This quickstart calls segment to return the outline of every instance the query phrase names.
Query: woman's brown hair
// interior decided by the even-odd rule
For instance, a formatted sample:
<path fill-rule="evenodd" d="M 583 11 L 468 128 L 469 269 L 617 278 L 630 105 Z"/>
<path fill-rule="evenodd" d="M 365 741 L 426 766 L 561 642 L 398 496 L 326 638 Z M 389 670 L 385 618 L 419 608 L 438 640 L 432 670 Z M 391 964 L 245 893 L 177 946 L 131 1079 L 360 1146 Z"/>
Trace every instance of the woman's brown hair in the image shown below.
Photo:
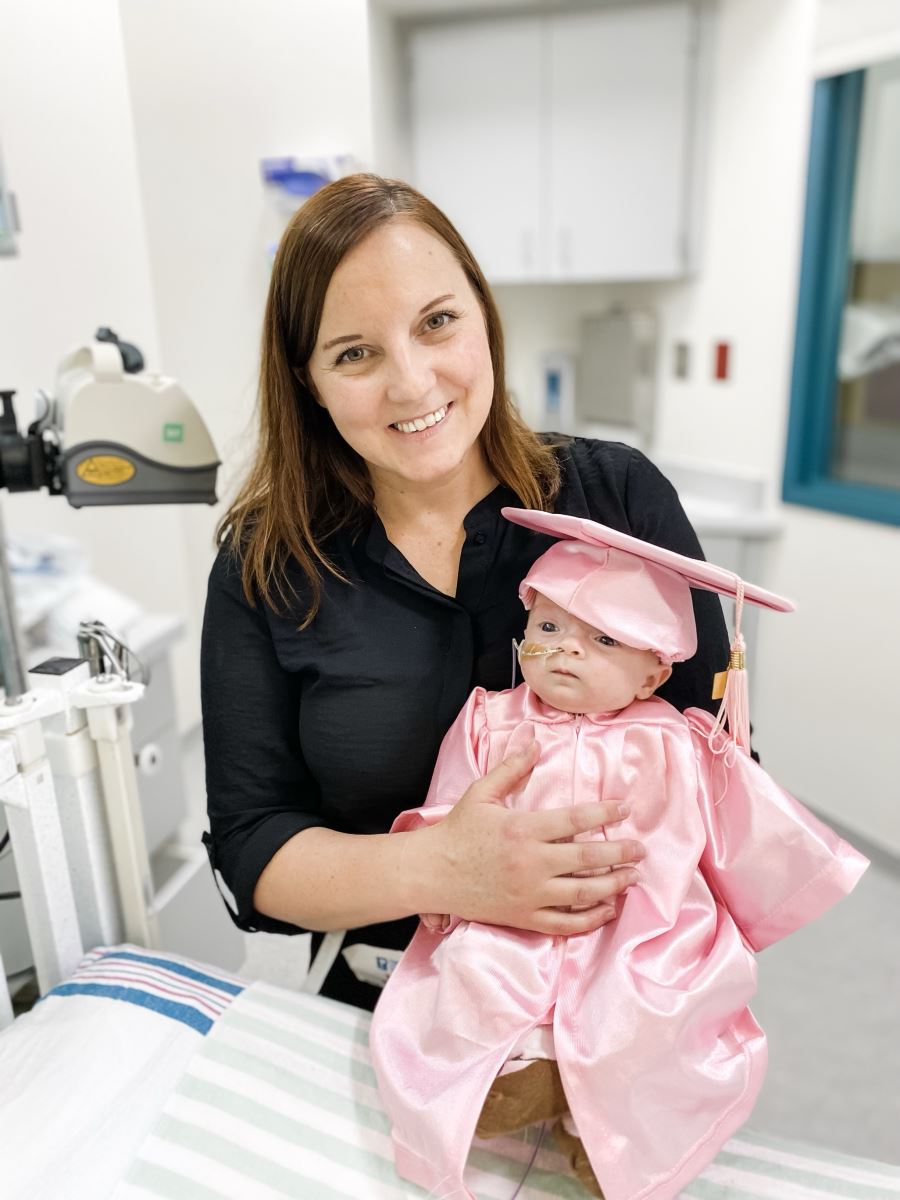
<path fill-rule="evenodd" d="M 559 489 L 559 470 L 553 449 L 540 441 L 520 418 L 506 392 L 502 327 L 488 284 L 465 242 L 441 211 L 408 184 L 370 174 L 356 174 L 329 184 L 310 198 L 293 217 L 276 252 L 264 318 L 258 399 L 259 437 L 251 472 L 216 529 L 217 545 L 227 544 L 240 557 L 243 588 L 250 604 L 257 596 L 273 607 L 296 600 L 296 589 L 287 581 L 285 567 L 293 557 L 308 580 L 309 594 L 303 627 L 313 620 L 321 599 L 321 570 L 344 578 L 320 547 L 326 538 L 342 527 L 362 528 L 372 510 L 373 494 L 365 461 L 339 436 L 327 411 L 316 402 L 306 380 L 306 367 L 316 343 L 326 292 L 333 273 L 346 254 L 383 223 L 398 216 L 416 221 L 441 238 L 455 255 L 482 307 L 493 368 L 494 392 L 490 413 L 479 438 L 492 475 L 512 489 L 526 507 L 545 508 Z"/>

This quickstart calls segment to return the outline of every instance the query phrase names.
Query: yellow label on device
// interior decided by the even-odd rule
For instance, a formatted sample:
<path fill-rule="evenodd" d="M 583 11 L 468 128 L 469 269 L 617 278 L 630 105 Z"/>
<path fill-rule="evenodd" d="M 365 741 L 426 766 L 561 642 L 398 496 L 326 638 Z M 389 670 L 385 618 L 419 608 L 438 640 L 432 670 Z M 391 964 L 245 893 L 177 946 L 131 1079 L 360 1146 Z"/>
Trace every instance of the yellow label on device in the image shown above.
<path fill-rule="evenodd" d="M 727 676 L 727 670 L 714 674 L 712 696 L 710 697 L 714 700 L 719 700 L 723 698 L 725 691 Z"/>
<path fill-rule="evenodd" d="M 82 460 L 75 469 L 76 475 L 84 482 L 98 486 L 115 486 L 129 481 L 136 474 L 136 468 L 133 462 L 117 455 L 96 455 Z"/>

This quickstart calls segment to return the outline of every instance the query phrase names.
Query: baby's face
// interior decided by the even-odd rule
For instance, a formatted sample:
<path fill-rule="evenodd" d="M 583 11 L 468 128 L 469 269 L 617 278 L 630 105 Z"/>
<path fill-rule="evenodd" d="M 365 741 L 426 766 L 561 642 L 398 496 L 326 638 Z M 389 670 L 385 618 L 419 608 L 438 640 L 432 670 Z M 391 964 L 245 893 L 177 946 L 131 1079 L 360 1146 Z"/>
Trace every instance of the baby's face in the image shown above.
<path fill-rule="evenodd" d="M 569 713 L 596 713 L 618 711 L 637 699 L 646 699 L 670 676 L 671 668 L 661 664 L 653 652 L 624 645 L 573 616 L 546 598 L 538 594 L 529 615 L 524 638 L 526 643 L 562 647 L 561 652 L 546 656 L 520 658 L 521 671 L 526 683 L 547 704 Z"/>

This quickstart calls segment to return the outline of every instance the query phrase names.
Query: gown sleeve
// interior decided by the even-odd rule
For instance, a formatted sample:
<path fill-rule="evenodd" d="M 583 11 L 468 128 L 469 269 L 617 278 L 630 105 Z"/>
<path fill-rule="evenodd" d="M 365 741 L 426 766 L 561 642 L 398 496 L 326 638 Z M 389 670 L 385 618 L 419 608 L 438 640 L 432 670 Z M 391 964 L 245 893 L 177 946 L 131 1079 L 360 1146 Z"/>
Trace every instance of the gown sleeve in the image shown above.
<path fill-rule="evenodd" d="M 693 737 L 698 773 L 698 801 L 708 837 L 699 867 L 712 891 L 732 916 L 748 946 L 758 952 L 815 919 L 852 890 L 868 866 L 868 860 L 785 791 L 751 758 L 736 748 L 729 766 L 709 748 L 708 739 L 715 720 L 705 712 L 694 708 L 685 712 Z"/>
<path fill-rule="evenodd" d="M 400 813 L 394 821 L 390 833 L 403 832 L 435 824 L 442 820 L 470 786 L 486 772 L 488 750 L 487 739 L 488 734 L 485 716 L 485 690 L 477 686 L 443 739 L 424 806 Z"/>
<path fill-rule="evenodd" d="M 405 832 L 437 824 L 444 819 L 469 786 L 485 773 L 487 760 L 487 727 L 485 717 L 485 690 L 477 686 L 443 739 L 427 796 L 423 807 L 401 812 L 393 822 L 390 833 Z M 432 933 L 445 936 L 454 931 L 460 922 L 460 917 L 451 914 L 449 923 L 443 928 L 429 927 Z"/>

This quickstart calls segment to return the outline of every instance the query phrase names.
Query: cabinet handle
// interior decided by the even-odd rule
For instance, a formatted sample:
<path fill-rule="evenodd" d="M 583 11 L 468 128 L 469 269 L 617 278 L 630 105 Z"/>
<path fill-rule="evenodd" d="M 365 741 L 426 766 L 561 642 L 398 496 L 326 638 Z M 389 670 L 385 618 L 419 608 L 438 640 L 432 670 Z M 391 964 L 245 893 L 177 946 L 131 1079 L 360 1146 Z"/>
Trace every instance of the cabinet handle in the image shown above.
<path fill-rule="evenodd" d="M 524 230 L 521 235 L 521 255 L 523 268 L 527 270 L 533 269 L 534 263 L 534 235 L 532 230 Z"/>
<path fill-rule="evenodd" d="M 564 227 L 559 230 L 558 239 L 558 248 L 560 267 L 563 271 L 567 272 L 572 269 L 572 235 L 570 227 Z"/>

